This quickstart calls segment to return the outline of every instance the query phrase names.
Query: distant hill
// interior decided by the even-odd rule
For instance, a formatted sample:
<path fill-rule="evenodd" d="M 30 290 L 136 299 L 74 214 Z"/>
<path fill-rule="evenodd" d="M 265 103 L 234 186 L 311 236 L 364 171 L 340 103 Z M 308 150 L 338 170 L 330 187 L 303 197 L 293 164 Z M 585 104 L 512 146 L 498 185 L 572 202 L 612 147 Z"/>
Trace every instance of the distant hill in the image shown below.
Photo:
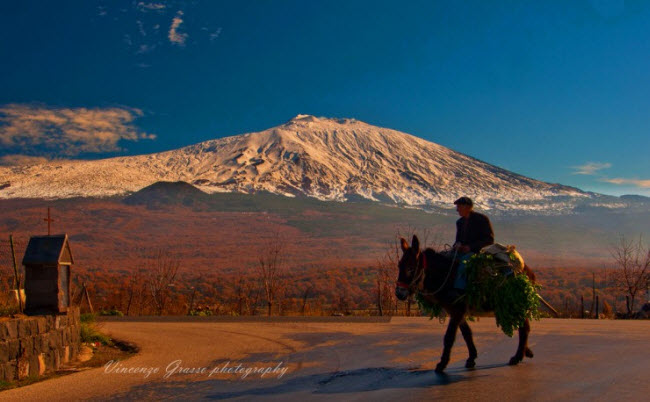
<path fill-rule="evenodd" d="M 198 207 L 205 204 L 208 199 L 208 195 L 190 184 L 182 181 L 176 182 L 158 182 L 144 188 L 124 198 L 122 202 L 127 205 L 145 205 L 151 208 L 157 208 L 162 206 L 177 205 L 181 205 L 191 207 Z"/>
<path fill-rule="evenodd" d="M 650 197 L 648 197 L 640 195 L 623 195 L 619 197 L 622 198 L 620 199 L 627 201 L 645 203 L 650 203 Z"/>

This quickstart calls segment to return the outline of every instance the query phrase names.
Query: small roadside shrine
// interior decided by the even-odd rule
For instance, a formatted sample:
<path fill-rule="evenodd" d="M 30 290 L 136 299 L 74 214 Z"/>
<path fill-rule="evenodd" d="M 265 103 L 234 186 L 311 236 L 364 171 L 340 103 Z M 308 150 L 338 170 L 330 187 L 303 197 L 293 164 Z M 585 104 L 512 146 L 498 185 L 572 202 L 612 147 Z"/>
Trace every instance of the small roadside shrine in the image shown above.
<path fill-rule="evenodd" d="M 23 264 L 25 268 L 25 291 L 26 299 L 25 314 L 66 313 L 70 304 L 70 269 L 74 262 L 70 248 L 67 234 L 60 235 L 34 236 L 30 238 L 23 260 Z"/>

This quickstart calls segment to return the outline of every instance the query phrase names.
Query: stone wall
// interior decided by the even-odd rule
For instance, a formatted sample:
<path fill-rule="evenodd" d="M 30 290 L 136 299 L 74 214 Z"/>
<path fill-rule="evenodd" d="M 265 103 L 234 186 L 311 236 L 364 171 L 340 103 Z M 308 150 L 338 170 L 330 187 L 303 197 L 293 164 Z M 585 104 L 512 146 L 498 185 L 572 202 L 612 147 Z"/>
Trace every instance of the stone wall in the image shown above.
<path fill-rule="evenodd" d="M 61 365 L 75 359 L 79 353 L 80 345 L 80 316 L 78 308 L 70 308 L 67 314 L 57 315 L 49 315 L 15 318 L 0 322 L 0 380 L 11 381 L 22 379 L 31 376 L 38 376 L 59 369 Z"/>

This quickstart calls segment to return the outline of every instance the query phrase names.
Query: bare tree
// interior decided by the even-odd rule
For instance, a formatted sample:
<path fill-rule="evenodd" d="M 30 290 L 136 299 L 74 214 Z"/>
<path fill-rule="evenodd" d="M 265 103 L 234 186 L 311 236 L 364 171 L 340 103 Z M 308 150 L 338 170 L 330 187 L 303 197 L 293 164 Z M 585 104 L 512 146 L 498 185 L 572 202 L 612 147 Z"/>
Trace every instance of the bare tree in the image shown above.
<path fill-rule="evenodd" d="M 187 314 L 191 315 L 195 309 L 195 305 L 199 305 L 199 310 L 205 306 L 201 306 L 201 300 L 203 296 L 203 292 L 201 290 L 201 285 L 205 283 L 204 275 L 200 273 L 195 276 L 189 280 L 190 284 L 188 295 L 189 297 L 189 301 L 187 304 Z"/>
<path fill-rule="evenodd" d="M 131 308 L 136 305 L 139 311 L 140 310 L 144 301 L 145 294 L 144 290 L 143 275 L 143 271 L 140 269 L 136 269 L 129 274 L 128 281 L 126 284 L 126 306 L 125 313 L 127 316 L 131 314 Z"/>
<path fill-rule="evenodd" d="M 404 225 L 395 228 L 396 235 L 396 239 L 402 237 L 406 239 L 411 239 L 413 235 L 417 234 L 420 241 L 420 245 L 423 250 L 429 247 L 431 247 L 438 251 L 440 251 L 444 249 L 446 243 L 453 239 L 445 239 L 442 232 L 433 230 L 429 227 L 416 227 L 412 225 Z M 395 251 L 398 255 L 399 247 L 399 241 L 396 241 Z M 392 250 L 394 246 L 391 244 L 388 248 Z"/>
<path fill-rule="evenodd" d="M 615 268 L 613 276 L 614 284 L 618 290 L 625 294 L 628 301 L 627 306 L 627 312 L 630 316 L 635 310 L 635 300 L 638 295 L 647 289 L 648 279 L 650 272 L 650 248 L 643 244 L 642 236 L 639 236 L 638 241 L 630 240 L 621 235 L 618 242 L 614 247 L 612 251 L 612 256 L 615 262 Z"/>
<path fill-rule="evenodd" d="M 240 271 L 238 271 L 235 278 L 233 290 L 236 301 L 234 310 L 236 311 L 237 315 L 242 316 L 244 313 L 244 308 L 248 308 L 249 300 L 249 296 L 247 290 L 246 282 L 243 273 Z"/>
<path fill-rule="evenodd" d="M 268 314 L 271 317 L 273 306 L 282 289 L 282 278 L 284 271 L 284 254 L 286 246 L 286 240 L 277 232 L 262 248 L 259 253 L 258 263 L 257 268 L 258 276 L 261 282 L 267 302 Z"/>
<path fill-rule="evenodd" d="M 174 284 L 178 272 L 180 267 L 180 260 L 170 252 L 160 248 L 153 256 L 147 275 L 146 283 L 154 305 L 157 314 L 162 315 L 166 308 L 171 292 L 171 288 Z"/>
<path fill-rule="evenodd" d="M 311 283 L 307 283 L 305 286 L 304 291 L 302 297 L 301 310 L 301 314 L 304 316 L 306 312 L 308 300 L 311 294 L 313 293 L 314 289 L 314 285 Z"/>
<path fill-rule="evenodd" d="M 409 239 L 419 231 L 412 225 L 408 225 L 396 228 L 396 235 L 394 241 L 387 245 L 387 250 L 382 259 L 378 261 L 376 296 L 377 296 L 376 302 L 379 311 L 379 315 L 384 315 L 385 311 L 390 311 L 392 308 L 397 313 L 399 303 L 395 295 L 395 289 L 394 287 L 398 272 L 397 268 L 400 257 L 400 238 L 404 238 Z M 442 249 L 443 242 L 440 233 L 434 232 L 427 228 L 422 228 L 419 232 L 419 237 L 422 239 L 420 243 L 423 251 L 430 244 L 435 248 Z M 410 316 L 413 302 L 413 298 L 409 297 L 404 303 L 406 314 Z M 431 239 L 432 243 L 428 243 Z"/>
<path fill-rule="evenodd" d="M 384 316 L 384 309 L 386 308 L 390 309 L 395 302 L 394 297 L 395 266 L 386 260 L 378 262 L 376 284 L 376 292 L 375 290 L 377 309 L 380 316 Z"/>

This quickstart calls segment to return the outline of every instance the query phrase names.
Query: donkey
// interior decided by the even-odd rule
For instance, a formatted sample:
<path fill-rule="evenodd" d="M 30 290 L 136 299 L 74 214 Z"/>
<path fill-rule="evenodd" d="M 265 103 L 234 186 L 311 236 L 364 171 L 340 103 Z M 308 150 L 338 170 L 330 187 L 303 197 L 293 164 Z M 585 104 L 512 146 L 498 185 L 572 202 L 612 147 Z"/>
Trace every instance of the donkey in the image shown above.
<path fill-rule="evenodd" d="M 468 348 L 469 356 L 465 364 L 465 368 L 474 368 L 477 351 L 473 341 L 472 332 L 465 318 L 468 311 L 468 305 L 462 297 L 462 292 L 452 288 L 456 271 L 455 258 L 437 252 L 429 247 L 421 253 L 418 238 L 414 235 L 410 247 L 405 239 L 400 238 L 403 255 L 398 264 L 399 271 L 395 292 L 398 299 L 404 301 L 418 290 L 425 299 L 439 304 L 447 313 L 449 317 L 449 323 L 444 338 L 444 349 L 440 360 L 435 369 L 437 373 L 442 373 L 448 364 L 452 347 L 459 327 Z M 519 335 L 519 343 L 516 353 L 509 361 L 509 365 L 515 365 L 522 361 L 524 356 L 532 358 L 534 354 L 527 344 L 530 327 L 529 319 L 526 319 L 525 324 L 518 329 Z M 523 270 L 534 284 L 535 278 L 534 273 L 526 265 Z M 490 310 L 490 306 L 486 306 L 486 311 Z"/>

